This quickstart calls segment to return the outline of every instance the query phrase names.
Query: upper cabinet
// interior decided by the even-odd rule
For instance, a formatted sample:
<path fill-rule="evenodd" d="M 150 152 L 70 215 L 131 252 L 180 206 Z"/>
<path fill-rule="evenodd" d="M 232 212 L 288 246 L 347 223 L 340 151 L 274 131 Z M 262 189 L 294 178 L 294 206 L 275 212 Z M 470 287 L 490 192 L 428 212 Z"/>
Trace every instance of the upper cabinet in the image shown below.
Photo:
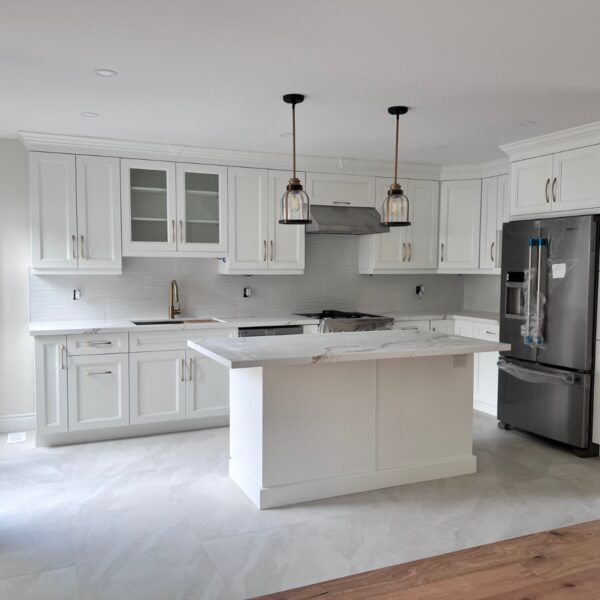
<path fill-rule="evenodd" d="M 503 206 L 503 199 L 500 194 L 504 192 L 505 185 L 500 186 L 500 177 L 493 176 L 482 180 L 481 215 L 479 261 L 479 265 L 480 269 L 498 269 L 500 265 L 500 250 L 499 246 L 501 238 Z"/>
<path fill-rule="evenodd" d="M 121 271 L 121 222 L 119 180 L 119 160 L 115 158 L 35 152 L 30 154 L 30 194 L 32 229 L 32 268 L 57 273 L 67 271 L 116 273 Z"/>
<path fill-rule="evenodd" d="M 374 207 L 383 201 L 383 197 L 376 198 L 376 177 L 340 174 L 306 173 L 306 189 L 311 203 L 318 205 L 343 206 Z"/>
<path fill-rule="evenodd" d="M 123 217 L 123 256 L 221 256 L 227 251 L 227 167 L 152 161 L 122 159 L 121 164 L 122 211 Z"/>
<path fill-rule="evenodd" d="M 280 213 L 280 201 L 290 176 L 288 172 L 249 168 L 229 168 L 229 199 L 228 203 L 229 219 L 229 248 L 228 257 L 218 266 L 222 274 L 302 274 L 304 269 L 304 225 L 279 225 Z M 303 179 L 305 174 L 299 173 L 299 177 Z"/>
<path fill-rule="evenodd" d="M 469 180 L 447 181 L 441 183 L 439 243 L 439 269 L 445 271 L 477 270 L 479 266 L 481 191 L 481 180 Z"/>
<path fill-rule="evenodd" d="M 600 146 L 590 146 L 584 148 L 576 149 L 549 155 L 513 162 L 511 168 L 511 193 L 510 216 L 531 215 L 562 211 L 600 209 Z"/>
<path fill-rule="evenodd" d="M 435 181 L 407 180 L 399 180 L 410 202 L 410 215 L 411 227 L 391 227 L 389 233 L 360 236 L 359 271 L 366 274 L 389 274 L 411 270 L 428 270 L 437 268 L 437 251 L 439 196 L 439 183 Z M 384 198 L 393 180 L 384 178 L 377 178 L 376 189 L 377 197 Z"/>

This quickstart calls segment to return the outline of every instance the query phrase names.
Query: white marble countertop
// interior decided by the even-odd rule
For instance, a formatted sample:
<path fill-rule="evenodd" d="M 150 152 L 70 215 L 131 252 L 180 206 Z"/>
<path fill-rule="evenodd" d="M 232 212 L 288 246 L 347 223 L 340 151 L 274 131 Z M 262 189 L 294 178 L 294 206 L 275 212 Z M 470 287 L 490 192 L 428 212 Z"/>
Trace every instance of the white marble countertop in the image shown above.
<path fill-rule="evenodd" d="M 510 345 L 455 336 L 450 336 L 429 332 L 403 331 L 377 331 L 375 332 L 359 332 L 241 338 L 236 338 L 196 341 L 192 339 L 187 342 L 189 347 L 231 369 L 255 367 L 312 364 L 318 363 L 454 355 L 510 350 Z"/>
<path fill-rule="evenodd" d="M 284 315 L 271 317 L 242 317 L 234 318 L 209 316 L 205 317 L 177 317 L 176 321 L 190 319 L 220 319 L 214 323 L 170 323 L 155 325 L 135 325 L 129 319 L 109 320 L 31 322 L 29 328 L 29 333 L 34 336 L 53 335 L 128 332 L 151 331 L 167 331 L 213 329 L 290 325 L 317 325 L 319 320 L 293 315 Z M 169 320 L 159 317 L 154 320 Z M 138 319 L 142 321 L 148 321 L 153 319 Z"/>
<path fill-rule="evenodd" d="M 384 313 L 388 316 L 393 318 L 397 321 L 426 320 L 472 320 L 495 324 L 499 324 L 499 314 L 492 312 L 464 310 L 456 310 L 454 311 L 429 311 L 400 313 L 402 312 Z"/>

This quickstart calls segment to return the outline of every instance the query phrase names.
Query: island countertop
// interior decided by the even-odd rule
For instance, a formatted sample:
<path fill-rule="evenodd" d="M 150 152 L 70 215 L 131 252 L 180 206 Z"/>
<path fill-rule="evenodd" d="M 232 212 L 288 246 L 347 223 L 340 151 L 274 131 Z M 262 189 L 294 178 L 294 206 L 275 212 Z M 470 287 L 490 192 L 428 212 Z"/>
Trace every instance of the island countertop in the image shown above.
<path fill-rule="evenodd" d="M 272 366 L 278 366 L 419 357 L 471 354 L 484 352 L 507 351 L 511 345 L 431 332 L 405 331 L 393 331 L 386 331 L 314 334 L 220 339 L 196 341 L 190 339 L 187 346 L 231 369 Z"/>

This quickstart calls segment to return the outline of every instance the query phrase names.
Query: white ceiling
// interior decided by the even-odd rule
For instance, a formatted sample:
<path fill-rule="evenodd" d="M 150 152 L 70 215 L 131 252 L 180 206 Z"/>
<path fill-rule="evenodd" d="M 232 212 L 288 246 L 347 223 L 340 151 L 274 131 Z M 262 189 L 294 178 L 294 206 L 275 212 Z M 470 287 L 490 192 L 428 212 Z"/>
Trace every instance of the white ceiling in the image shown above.
<path fill-rule="evenodd" d="M 289 107 L 280 100 L 284 92 L 305 92 L 308 100 L 298 108 L 298 152 L 304 154 L 372 159 L 392 159 L 394 119 L 385 111 L 390 104 L 408 104 L 412 109 L 401 121 L 401 160 L 442 164 L 480 162 L 503 156 L 497 145 L 600 119 L 599 34 L 600 4 L 599 0 L 246 0 L 19 0 L 0 0 L 0 137 L 15 137 L 18 129 L 271 152 L 289 153 L 291 140 L 280 133 L 291 130 Z M 119 76 L 111 79 L 95 76 L 94 68 L 117 69 Z M 94 120 L 80 117 L 82 110 L 100 113 Z"/>

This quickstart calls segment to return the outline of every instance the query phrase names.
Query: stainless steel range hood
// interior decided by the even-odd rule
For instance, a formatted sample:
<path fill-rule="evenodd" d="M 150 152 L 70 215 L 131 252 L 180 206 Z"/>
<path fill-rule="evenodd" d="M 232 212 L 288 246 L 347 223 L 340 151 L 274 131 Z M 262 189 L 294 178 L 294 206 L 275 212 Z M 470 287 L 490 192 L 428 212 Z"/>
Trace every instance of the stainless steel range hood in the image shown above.
<path fill-rule="evenodd" d="M 312 222 L 306 226 L 306 233 L 315 234 L 338 234 L 355 235 L 376 234 L 389 232 L 389 227 L 381 226 L 381 218 L 376 208 L 337 206 L 311 205 L 310 210 Z"/>

